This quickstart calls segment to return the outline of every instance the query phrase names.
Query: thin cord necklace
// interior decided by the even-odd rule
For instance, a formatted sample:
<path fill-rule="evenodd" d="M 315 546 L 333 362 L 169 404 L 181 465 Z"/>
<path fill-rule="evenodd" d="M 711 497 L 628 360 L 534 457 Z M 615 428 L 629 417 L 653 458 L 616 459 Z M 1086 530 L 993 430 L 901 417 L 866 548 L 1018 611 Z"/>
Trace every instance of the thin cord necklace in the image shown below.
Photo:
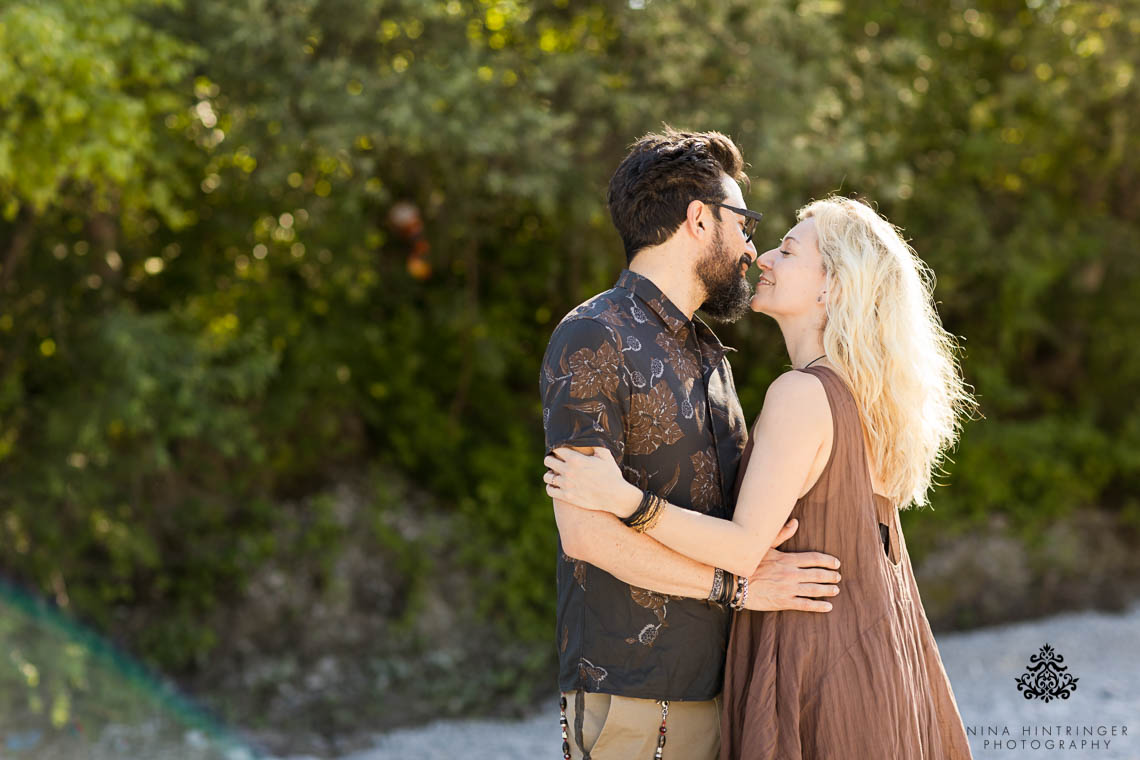
<path fill-rule="evenodd" d="M 826 357 L 826 353 L 807 363 L 802 369 L 806 369 L 816 362 Z"/>

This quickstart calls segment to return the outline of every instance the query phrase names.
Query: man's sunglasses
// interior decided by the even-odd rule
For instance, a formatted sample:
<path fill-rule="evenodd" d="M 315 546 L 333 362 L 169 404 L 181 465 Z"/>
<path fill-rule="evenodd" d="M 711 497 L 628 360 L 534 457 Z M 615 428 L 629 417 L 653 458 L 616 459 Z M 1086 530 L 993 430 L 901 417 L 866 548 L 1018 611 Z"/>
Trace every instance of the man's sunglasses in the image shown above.
<path fill-rule="evenodd" d="M 731 206 L 718 202 L 714 202 L 708 201 L 710 205 L 718 206 L 726 209 L 745 217 L 744 231 L 746 242 L 751 242 L 758 223 L 763 217 L 762 213 Z"/>

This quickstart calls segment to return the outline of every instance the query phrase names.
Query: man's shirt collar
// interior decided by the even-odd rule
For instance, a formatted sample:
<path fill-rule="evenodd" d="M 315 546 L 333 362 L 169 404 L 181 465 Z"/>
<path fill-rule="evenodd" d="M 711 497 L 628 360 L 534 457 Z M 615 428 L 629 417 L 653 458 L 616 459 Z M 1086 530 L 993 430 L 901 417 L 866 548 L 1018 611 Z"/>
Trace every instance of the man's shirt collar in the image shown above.
<path fill-rule="evenodd" d="M 614 286 L 630 291 L 661 319 L 671 335 L 679 338 L 686 328 L 691 328 L 707 365 L 714 368 L 727 351 L 737 350 L 723 344 L 715 334 L 701 318 L 696 316 L 691 320 L 649 279 L 628 269 L 623 269 Z"/>

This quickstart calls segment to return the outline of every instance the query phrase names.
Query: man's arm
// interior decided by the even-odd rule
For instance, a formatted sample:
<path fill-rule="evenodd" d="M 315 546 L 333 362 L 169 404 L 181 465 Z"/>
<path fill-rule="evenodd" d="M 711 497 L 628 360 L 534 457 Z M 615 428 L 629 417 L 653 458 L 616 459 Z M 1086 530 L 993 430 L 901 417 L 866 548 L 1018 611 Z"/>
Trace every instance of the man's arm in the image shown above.
<path fill-rule="evenodd" d="M 701 599 L 707 598 L 712 585 L 714 569 L 676 553 L 648 536 L 630 530 L 611 514 L 587 510 L 553 499 L 554 512 L 564 552 L 573 558 L 582 560 L 629 584 L 668 595 Z"/>

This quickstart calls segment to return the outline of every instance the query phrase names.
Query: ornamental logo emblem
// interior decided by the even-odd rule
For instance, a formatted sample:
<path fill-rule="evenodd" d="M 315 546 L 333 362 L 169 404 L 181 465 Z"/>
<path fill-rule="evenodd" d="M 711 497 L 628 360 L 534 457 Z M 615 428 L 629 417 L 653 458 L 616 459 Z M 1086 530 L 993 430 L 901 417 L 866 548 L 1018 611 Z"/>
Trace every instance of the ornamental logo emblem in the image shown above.
<path fill-rule="evenodd" d="M 1068 666 L 1063 665 L 1064 657 L 1046 643 L 1037 654 L 1031 656 L 1026 672 L 1016 679 L 1017 687 L 1026 699 L 1040 699 L 1047 703 L 1056 698 L 1067 699 L 1076 690 L 1078 679 L 1068 672 Z"/>

